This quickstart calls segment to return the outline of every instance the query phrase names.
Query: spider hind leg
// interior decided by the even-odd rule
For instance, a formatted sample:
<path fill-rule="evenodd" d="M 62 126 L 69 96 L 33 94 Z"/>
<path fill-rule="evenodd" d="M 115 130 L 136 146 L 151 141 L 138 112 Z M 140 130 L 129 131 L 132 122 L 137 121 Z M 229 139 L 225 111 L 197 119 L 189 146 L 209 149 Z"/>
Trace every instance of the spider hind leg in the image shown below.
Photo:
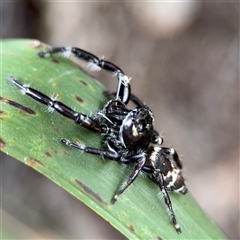
<path fill-rule="evenodd" d="M 158 171 L 153 174 L 155 180 L 158 184 L 163 195 L 166 206 L 167 205 L 170 215 L 171 220 L 177 232 L 177 233 L 181 233 L 181 229 L 178 223 L 177 222 L 174 211 L 173 210 L 172 204 L 169 196 L 165 186 L 165 182 L 162 173 L 159 171 Z"/>

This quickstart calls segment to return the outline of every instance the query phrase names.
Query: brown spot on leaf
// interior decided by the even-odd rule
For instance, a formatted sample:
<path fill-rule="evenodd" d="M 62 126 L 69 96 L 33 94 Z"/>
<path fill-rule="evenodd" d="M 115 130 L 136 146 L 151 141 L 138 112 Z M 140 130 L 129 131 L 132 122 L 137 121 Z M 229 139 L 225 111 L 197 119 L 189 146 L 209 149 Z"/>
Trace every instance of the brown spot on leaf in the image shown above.
<path fill-rule="evenodd" d="M 135 231 L 134 227 L 132 226 L 134 225 L 130 225 L 130 229 L 133 233 Z"/>
<path fill-rule="evenodd" d="M 80 103 L 84 103 L 84 101 L 81 97 L 77 96 L 76 97 L 75 96 L 76 100 L 80 102 Z"/>
<path fill-rule="evenodd" d="M 84 86 L 88 86 L 88 85 L 85 81 L 81 80 L 80 81 Z"/>
<path fill-rule="evenodd" d="M 28 158 L 27 161 L 29 166 L 34 168 L 36 164 L 37 166 L 37 164 L 43 166 L 45 165 L 41 162 L 41 161 L 34 158 Z"/>
<path fill-rule="evenodd" d="M 108 205 L 98 194 L 93 191 L 88 187 L 80 181 L 76 179 L 75 178 L 76 183 L 87 193 L 95 198 L 96 200 L 102 204 L 107 205 Z"/>
<path fill-rule="evenodd" d="M 53 58 L 53 59 L 50 60 L 54 63 L 59 63 L 59 60 Z"/>
<path fill-rule="evenodd" d="M 162 238 L 158 236 L 157 235 L 157 240 L 162 240 Z"/>
<path fill-rule="evenodd" d="M 33 110 L 29 108 L 24 106 L 21 104 L 11 100 L 1 97 L 0 96 L 0 101 L 1 101 L 10 105 L 16 108 L 18 108 L 28 114 L 35 114 L 37 113 Z"/>
<path fill-rule="evenodd" d="M 45 152 L 45 155 L 48 157 L 52 157 L 52 156 L 49 152 Z"/>
<path fill-rule="evenodd" d="M 58 133 L 61 133 L 61 131 L 59 130 L 60 129 L 54 126 L 51 128 Z"/>
<path fill-rule="evenodd" d="M 65 151 L 63 152 L 65 155 L 69 155 L 69 153 Z"/>
<path fill-rule="evenodd" d="M 2 149 L 6 147 L 6 143 L 0 138 L 0 149 Z"/>
<path fill-rule="evenodd" d="M 51 149 L 54 153 L 58 154 L 58 152 L 55 148 L 51 148 Z"/>

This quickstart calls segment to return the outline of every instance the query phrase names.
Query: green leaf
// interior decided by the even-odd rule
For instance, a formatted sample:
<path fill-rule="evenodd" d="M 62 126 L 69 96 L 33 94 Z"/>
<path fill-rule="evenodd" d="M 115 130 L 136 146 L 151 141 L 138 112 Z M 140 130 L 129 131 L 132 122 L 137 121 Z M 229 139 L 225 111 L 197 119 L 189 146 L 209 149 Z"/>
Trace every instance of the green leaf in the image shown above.
<path fill-rule="evenodd" d="M 101 138 L 100 134 L 92 132 L 79 126 L 72 121 L 60 115 L 56 111 L 52 112 L 45 106 L 23 94 L 7 78 L 11 74 L 24 84 L 30 84 L 34 88 L 50 96 L 55 96 L 60 101 L 82 113 L 93 114 L 104 106 L 107 100 L 103 93 L 105 89 L 100 83 L 86 74 L 73 62 L 57 55 L 46 58 L 38 58 L 37 53 L 44 50 L 47 46 L 35 40 L 14 40 L 1 42 L 1 58 L 2 62 L 1 81 L 1 109 L 0 113 L 1 125 L 0 145 L 2 151 L 12 156 L 40 172 L 75 196 L 108 221 L 128 238 L 135 239 L 227 239 L 224 235 L 203 212 L 192 198 L 190 193 L 184 195 L 169 193 L 177 219 L 182 229 L 182 234 L 177 234 L 169 219 L 163 199 L 158 199 L 159 187 L 149 179 L 140 177 L 129 187 L 114 205 L 110 204 L 110 200 L 119 187 L 128 177 L 131 173 L 132 169 L 125 165 L 71 149 L 59 143 L 59 138 L 66 138 L 76 142 L 83 143 L 87 146 L 101 148 Z"/>

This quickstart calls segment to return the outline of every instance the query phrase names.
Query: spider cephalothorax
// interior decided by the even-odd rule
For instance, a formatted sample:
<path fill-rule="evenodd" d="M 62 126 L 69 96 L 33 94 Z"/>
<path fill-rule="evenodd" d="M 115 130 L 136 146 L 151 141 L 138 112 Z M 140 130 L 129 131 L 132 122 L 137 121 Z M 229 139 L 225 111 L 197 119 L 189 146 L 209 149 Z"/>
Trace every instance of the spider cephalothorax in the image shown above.
<path fill-rule="evenodd" d="M 118 161 L 125 164 L 130 164 L 134 169 L 127 182 L 124 183 L 120 189 L 114 196 L 111 201 L 113 204 L 118 198 L 129 186 L 141 172 L 147 173 L 159 186 L 170 213 L 171 220 L 178 233 L 182 232 L 179 225 L 178 225 L 167 190 L 185 194 L 187 191 L 182 173 L 182 166 L 177 153 L 173 148 L 167 148 L 162 146 L 163 140 L 153 126 L 154 118 L 150 109 L 131 93 L 131 89 L 129 84 L 130 78 L 126 76 L 122 70 L 112 63 L 101 59 L 90 53 L 78 48 L 72 47 L 62 47 L 51 49 L 47 51 L 38 53 L 40 57 L 45 57 L 55 53 L 61 53 L 65 55 L 72 53 L 78 58 L 89 62 L 95 70 L 103 69 L 112 73 L 118 78 L 118 86 L 115 94 L 105 93 L 113 98 L 99 111 L 92 117 L 79 113 L 62 103 L 34 89 L 22 84 L 14 77 L 10 75 L 9 80 L 29 96 L 55 110 L 64 116 L 73 120 L 78 124 L 88 129 L 101 133 L 104 137 L 105 149 L 99 149 L 75 143 L 63 138 L 60 139 L 61 143 L 87 153 L 103 156 L 108 159 Z M 127 106 L 129 101 L 133 102 L 136 106 L 133 110 Z"/>

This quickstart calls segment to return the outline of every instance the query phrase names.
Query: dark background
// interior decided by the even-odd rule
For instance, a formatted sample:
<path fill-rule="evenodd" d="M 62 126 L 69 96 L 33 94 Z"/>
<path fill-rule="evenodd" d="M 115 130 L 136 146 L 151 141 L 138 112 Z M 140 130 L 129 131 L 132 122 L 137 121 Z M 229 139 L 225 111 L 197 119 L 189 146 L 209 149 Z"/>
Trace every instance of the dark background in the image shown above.
<path fill-rule="evenodd" d="M 188 187 L 191 193 L 200 205 L 231 239 L 239 239 L 239 2 L 186 2 L 172 3 L 160 2 L 156 3 L 124 2 L 41 2 L 33 1 L 1 1 L 1 38 L 36 38 L 54 46 L 77 46 L 115 63 L 121 67 L 132 79 L 132 90 L 154 111 L 156 128 L 166 138 L 165 144 L 176 149 L 182 156 Z M 3 228 L 22 233 L 22 238 L 53 238 L 57 239 L 108 238 L 125 238 L 107 223 L 69 194 L 32 169 L 2 153 L 1 158 L 1 203 Z M 96 75 L 107 88 L 114 90 L 117 83 L 102 72 Z"/>

